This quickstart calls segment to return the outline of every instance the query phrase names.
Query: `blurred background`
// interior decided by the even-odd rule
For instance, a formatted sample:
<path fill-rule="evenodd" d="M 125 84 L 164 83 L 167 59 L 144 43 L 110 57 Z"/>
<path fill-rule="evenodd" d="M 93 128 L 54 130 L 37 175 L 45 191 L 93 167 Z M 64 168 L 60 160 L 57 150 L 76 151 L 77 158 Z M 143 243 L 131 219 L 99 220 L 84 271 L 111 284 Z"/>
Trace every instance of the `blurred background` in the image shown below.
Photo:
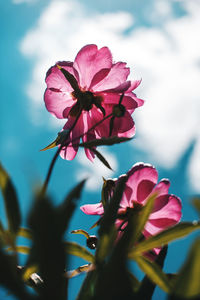
<path fill-rule="evenodd" d="M 108 46 L 112 52 L 114 61 L 125 61 L 131 69 L 130 79 L 142 79 L 142 84 L 136 89 L 137 96 L 145 100 L 145 104 L 133 114 L 136 125 L 136 136 L 131 142 L 108 148 L 102 148 L 102 152 L 113 167 L 114 173 L 105 168 L 96 158 L 93 164 L 86 159 L 84 153 L 79 150 L 77 157 L 72 161 L 66 161 L 58 158 L 48 190 L 55 204 L 60 203 L 71 188 L 82 178 L 89 177 L 79 205 L 99 202 L 102 182 L 102 177 L 116 177 L 128 171 L 134 163 L 141 161 L 152 164 L 159 170 L 159 178 L 169 178 L 171 182 L 170 192 L 180 197 L 183 203 L 183 220 L 193 220 L 199 218 L 191 204 L 191 197 L 200 193 L 200 133 L 199 129 L 200 97 L 199 89 L 200 71 L 200 0 L 148 0 L 103 0 L 99 1 L 87 0 L 0 0 L 0 63 L 1 67 L 0 78 L 1 103 L 0 126 L 0 160 L 11 176 L 17 189 L 20 200 L 24 227 L 26 223 L 26 216 L 33 203 L 32 193 L 34 186 L 44 181 L 51 160 L 56 149 L 43 152 L 38 151 L 54 140 L 66 120 L 58 120 L 46 111 L 43 100 L 46 71 L 59 60 L 72 61 L 82 46 L 93 43 L 99 47 Z M 171 273 L 176 272 L 182 265 L 195 234 L 174 243 L 170 244 L 164 270 Z M 94 216 L 90 217 L 85 215 L 77 208 L 69 230 L 81 228 L 87 230 L 98 219 Z M 79 276 L 69 281 L 69 299 L 75 299 L 84 275 Z M 69 267 L 73 269 L 84 263 L 81 259 L 72 258 Z M 67 237 L 84 245 L 84 237 L 72 236 L 66 232 Z M 4 205 L 0 194 L 0 218 L 5 221 Z M 153 299 L 165 299 L 164 293 L 157 288 Z M 0 290 L 1 299 L 7 294 L 6 290 Z M 142 274 L 135 268 L 136 275 L 141 278 Z M 22 254 L 21 258 L 22 264 L 25 259 Z M 90 231 L 92 235 L 96 231 Z"/>

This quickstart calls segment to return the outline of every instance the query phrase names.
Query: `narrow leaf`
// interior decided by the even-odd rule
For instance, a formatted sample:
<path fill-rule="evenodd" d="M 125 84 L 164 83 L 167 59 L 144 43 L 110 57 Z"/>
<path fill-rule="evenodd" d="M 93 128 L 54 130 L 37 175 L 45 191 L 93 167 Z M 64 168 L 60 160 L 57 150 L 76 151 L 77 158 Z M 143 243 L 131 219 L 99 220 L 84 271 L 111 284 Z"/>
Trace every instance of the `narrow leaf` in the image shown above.
<path fill-rule="evenodd" d="M 118 183 L 114 191 L 113 196 L 110 200 L 110 201 L 109 205 L 106 205 L 104 216 L 101 219 L 99 231 L 100 240 L 99 240 L 97 249 L 96 254 L 96 259 L 98 262 L 102 262 L 105 258 L 111 251 L 115 240 L 116 240 L 117 232 L 115 224 L 115 221 L 117 217 L 117 214 L 119 206 L 123 193 L 126 182 L 128 177 L 127 176 L 123 176 Z"/>
<path fill-rule="evenodd" d="M 87 148 L 91 148 L 99 146 L 105 146 L 112 145 L 124 142 L 131 140 L 133 138 L 120 137 L 115 136 L 111 137 L 105 138 L 91 140 L 87 142 L 81 143 L 80 142 L 79 146 Z"/>
<path fill-rule="evenodd" d="M 190 250 L 188 257 L 179 274 L 176 280 L 173 290 L 173 294 L 174 294 L 181 298 L 188 298 L 195 297 L 200 295 L 200 243 L 200 239 L 197 239 L 193 244 L 191 249 Z"/>
<path fill-rule="evenodd" d="M 84 230 L 80 229 L 78 230 L 74 230 L 70 232 L 73 234 L 81 234 L 84 235 L 87 239 L 91 236 Z"/>
<path fill-rule="evenodd" d="M 151 300 L 155 289 L 156 288 L 156 284 L 146 275 L 141 282 L 140 286 L 137 292 L 137 298 L 138 300 L 140 299 Z M 164 246 L 166 247 L 163 247 L 156 259 L 155 261 L 158 266 L 160 266 L 161 269 L 163 269 L 164 262 L 166 257 L 168 246 Z M 170 278 L 170 282 L 171 284 L 171 280 Z"/>
<path fill-rule="evenodd" d="M 67 80 L 70 84 L 74 91 L 78 92 L 76 93 L 80 92 L 80 91 L 77 80 L 76 79 L 72 74 L 63 68 L 61 67 L 63 66 L 58 65 L 57 66 L 61 71 Z"/>
<path fill-rule="evenodd" d="M 94 258 L 93 254 L 88 251 L 87 249 L 76 243 L 72 242 L 65 242 L 65 249 L 66 253 L 72 255 L 77 256 L 87 261 L 92 263 L 94 262 Z"/>
<path fill-rule="evenodd" d="M 167 244 L 175 240 L 183 237 L 189 234 L 195 230 L 200 229 L 200 223 L 198 222 L 182 222 L 175 226 L 171 227 L 164 231 L 163 231 L 156 235 L 149 238 L 148 239 L 141 242 L 136 246 L 129 252 L 129 258 L 133 258 L 137 255 L 141 255 L 141 253 L 143 253 L 152 249 L 156 247 L 159 247 Z"/>
<path fill-rule="evenodd" d="M 1 188 L 4 199 L 4 200 L 6 211 L 8 222 L 8 226 L 10 231 L 15 234 L 18 230 L 19 226 L 21 222 L 21 218 L 20 211 L 18 203 L 17 195 L 13 184 L 9 176 L 1 164 L 0 165 L 0 188 Z"/>
<path fill-rule="evenodd" d="M 105 166 L 111 170 L 113 170 L 109 164 L 108 162 L 103 156 L 100 152 L 93 148 L 89 149 L 94 152 L 94 153 L 98 158 Z"/>
<path fill-rule="evenodd" d="M 149 261 L 149 260 L 144 257 L 140 256 L 140 257 L 135 258 L 135 260 L 138 264 L 142 271 L 144 271 L 149 278 L 162 289 L 166 292 L 169 293 L 170 291 L 170 284 L 169 280 L 166 275 L 158 265 L 154 262 Z"/>
<path fill-rule="evenodd" d="M 132 233 L 131 244 L 134 245 L 135 243 L 141 235 L 142 232 L 148 219 L 150 214 L 151 214 L 153 208 L 154 202 L 157 196 L 157 193 L 154 193 L 148 198 L 145 206 L 143 207 L 133 215 L 133 223 L 134 229 Z"/>
<path fill-rule="evenodd" d="M 65 276 L 68 278 L 71 278 L 79 275 L 84 272 L 89 272 L 93 270 L 94 269 L 94 265 L 92 264 L 87 264 L 83 265 L 74 270 L 65 272 Z"/>
<path fill-rule="evenodd" d="M 57 207 L 57 212 L 56 210 L 57 216 L 58 221 L 59 219 L 59 226 L 60 230 L 64 232 L 66 229 L 68 225 L 74 211 L 76 207 L 76 203 L 79 198 L 80 198 L 82 190 L 86 181 L 85 179 L 84 179 L 74 187 L 66 197 L 62 204 L 61 205 Z"/>

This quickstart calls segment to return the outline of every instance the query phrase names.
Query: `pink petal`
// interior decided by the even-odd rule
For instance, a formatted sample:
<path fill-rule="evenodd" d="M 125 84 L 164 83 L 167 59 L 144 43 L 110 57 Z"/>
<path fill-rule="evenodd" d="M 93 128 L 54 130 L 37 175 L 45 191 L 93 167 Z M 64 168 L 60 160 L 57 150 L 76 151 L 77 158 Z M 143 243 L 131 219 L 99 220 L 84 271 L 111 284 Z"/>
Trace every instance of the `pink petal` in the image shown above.
<path fill-rule="evenodd" d="M 102 203 L 99 203 L 95 204 L 89 204 L 81 206 L 80 208 L 85 214 L 92 215 L 102 215 L 104 213 L 104 209 Z"/>
<path fill-rule="evenodd" d="M 128 131 L 134 127 L 134 122 L 132 118 L 129 113 L 129 112 L 126 111 L 124 116 L 122 117 L 116 117 L 114 120 L 113 132 L 112 135 L 114 136 L 119 134 L 117 133 L 123 133 Z"/>
<path fill-rule="evenodd" d="M 145 228 L 143 232 L 144 236 L 147 237 L 145 236 L 150 236 L 155 235 L 164 230 L 162 229 L 164 228 L 160 228 L 154 225 L 150 222 L 148 221 L 145 226 Z"/>
<path fill-rule="evenodd" d="M 108 89 L 109 90 L 104 90 L 105 93 L 105 91 L 110 93 L 112 93 L 110 92 L 115 93 L 123 93 L 127 91 L 130 86 L 131 82 L 129 81 L 127 81 L 114 88 Z"/>
<path fill-rule="evenodd" d="M 65 77 L 61 71 L 57 66 L 58 65 L 65 69 L 73 75 L 78 80 L 76 71 L 74 69 L 71 62 L 57 62 L 57 64 L 49 69 L 47 72 L 45 82 L 46 80 L 47 88 L 53 88 L 59 90 L 63 91 L 61 92 L 66 92 L 71 93 L 73 90 L 70 84 Z"/>
<path fill-rule="evenodd" d="M 102 96 L 103 94 L 105 109 L 107 104 L 108 105 L 110 106 L 110 104 L 111 104 L 115 105 L 119 103 L 120 96 L 121 96 L 120 94 L 110 93 L 103 93 Z M 132 98 L 129 96 L 124 95 L 123 99 L 121 104 L 124 105 L 127 110 L 133 110 L 138 107 L 138 105 L 136 101 Z"/>
<path fill-rule="evenodd" d="M 131 138 L 135 135 L 135 124 L 131 129 L 127 131 L 122 133 L 118 133 L 118 137 L 122 137 Z"/>
<path fill-rule="evenodd" d="M 136 102 L 138 107 L 142 106 L 144 104 L 144 100 L 137 97 L 135 93 L 129 92 L 125 92 L 125 96 L 126 95 L 130 97 Z"/>
<path fill-rule="evenodd" d="M 158 197 L 156 200 L 153 212 L 150 216 L 149 220 L 154 220 L 156 221 L 157 219 L 170 219 L 173 224 L 171 225 L 173 225 L 175 221 L 176 223 L 180 220 L 181 216 L 181 207 L 182 209 L 181 201 L 179 198 L 174 195 L 165 195 Z M 156 224 L 154 221 L 154 225 L 161 226 L 161 221 L 158 221 Z M 168 222 L 167 220 L 165 221 Z"/>
<path fill-rule="evenodd" d="M 157 185 L 154 189 L 154 191 L 159 193 L 159 196 L 168 194 L 169 186 L 170 188 L 170 183 L 168 179 L 162 179 Z"/>
<path fill-rule="evenodd" d="M 75 127 L 70 134 L 69 140 L 68 138 L 69 143 L 67 146 L 63 147 L 60 153 L 60 154 L 63 159 L 72 160 L 76 156 L 78 149 L 78 144 L 80 140 L 80 136 L 83 134 L 84 130 L 82 115 L 81 115 Z M 65 130 L 70 129 L 73 125 L 75 121 L 75 117 L 70 117 L 67 122 L 63 128 Z"/>
<path fill-rule="evenodd" d="M 85 88 L 89 88 L 92 80 L 95 74 L 99 72 L 101 69 L 105 69 L 106 68 L 110 69 L 112 65 L 112 56 L 109 49 L 106 47 L 104 47 L 98 50 L 97 46 L 95 45 L 87 45 L 81 49 L 78 53 L 76 57 L 73 65 L 76 70 L 78 71 L 79 75 L 79 81 L 80 85 L 83 89 Z"/>
<path fill-rule="evenodd" d="M 153 189 L 155 185 L 154 182 L 150 181 L 145 179 L 146 180 L 142 180 L 138 185 L 137 190 L 137 200 L 139 203 L 143 203 L 145 199 L 149 196 Z"/>
<path fill-rule="evenodd" d="M 100 71 L 95 74 L 91 82 L 89 89 L 90 89 L 94 86 L 96 85 L 106 77 L 110 71 L 110 68 L 104 68 L 106 69 L 101 69 Z"/>
<path fill-rule="evenodd" d="M 139 80 L 131 81 L 131 84 L 128 90 L 127 91 L 127 92 L 131 92 L 139 86 L 142 80 L 142 79 Z"/>
<path fill-rule="evenodd" d="M 128 180 L 126 184 L 132 189 L 131 201 L 140 201 L 137 198 L 138 191 L 138 187 L 141 182 L 145 180 L 150 181 L 152 182 L 152 186 L 156 184 L 157 183 L 158 175 L 157 171 L 156 170 L 153 166 L 141 163 L 134 165 L 128 172 L 129 179 Z"/>
<path fill-rule="evenodd" d="M 58 118 L 62 119 L 64 117 L 63 113 L 67 106 L 68 107 L 72 108 L 71 107 L 74 101 L 73 100 L 70 95 L 62 92 L 63 91 L 58 90 L 46 89 L 44 96 L 45 105 L 48 111 L 54 115 Z"/>
<path fill-rule="evenodd" d="M 129 186 L 126 186 L 124 190 L 120 204 L 120 207 L 125 208 L 129 207 L 133 207 L 133 203 L 129 200 L 131 200 L 132 190 Z"/>
<path fill-rule="evenodd" d="M 106 77 L 101 81 L 95 85 L 91 86 L 91 89 L 94 91 L 103 91 L 115 88 L 122 84 L 126 81 L 128 76 L 130 72 L 129 68 L 126 67 L 126 63 L 120 62 L 117 63 L 112 65 L 112 67 L 110 71 Z"/>
<path fill-rule="evenodd" d="M 67 107 L 71 107 L 74 103 L 73 99 L 72 98 L 71 93 L 73 90 L 71 86 L 57 66 L 52 66 L 48 71 L 46 77 L 47 88 L 44 95 L 44 99 L 47 110 L 57 117 L 58 118 L 63 118 L 63 112 Z M 57 64 L 61 66 L 72 74 L 76 77 L 75 71 L 72 66 L 72 62 L 58 62 Z"/>

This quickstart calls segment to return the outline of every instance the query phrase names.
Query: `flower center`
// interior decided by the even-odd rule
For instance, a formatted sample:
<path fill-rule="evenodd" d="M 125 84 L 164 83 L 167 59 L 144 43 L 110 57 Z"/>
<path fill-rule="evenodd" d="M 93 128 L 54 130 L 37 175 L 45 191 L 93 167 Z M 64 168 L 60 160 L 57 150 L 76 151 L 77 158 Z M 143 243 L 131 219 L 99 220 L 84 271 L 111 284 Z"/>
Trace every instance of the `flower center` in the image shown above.
<path fill-rule="evenodd" d="M 92 93 L 93 92 L 87 91 L 82 91 L 78 90 L 80 91 L 74 91 L 72 92 L 72 96 L 74 100 L 77 100 L 76 104 L 75 104 L 70 112 L 71 117 L 72 116 L 75 116 L 79 110 L 80 109 L 84 110 L 85 111 L 90 111 L 94 105 L 101 110 L 101 111 L 105 116 L 105 111 L 101 104 L 103 100 L 103 97 L 99 95 L 97 96 Z"/>
<path fill-rule="evenodd" d="M 128 220 L 129 216 L 134 213 L 134 212 L 139 213 L 143 207 L 143 205 L 137 202 L 133 202 L 133 207 L 127 207 L 122 211 L 118 214 L 118 218 L 122 220 Z"/>

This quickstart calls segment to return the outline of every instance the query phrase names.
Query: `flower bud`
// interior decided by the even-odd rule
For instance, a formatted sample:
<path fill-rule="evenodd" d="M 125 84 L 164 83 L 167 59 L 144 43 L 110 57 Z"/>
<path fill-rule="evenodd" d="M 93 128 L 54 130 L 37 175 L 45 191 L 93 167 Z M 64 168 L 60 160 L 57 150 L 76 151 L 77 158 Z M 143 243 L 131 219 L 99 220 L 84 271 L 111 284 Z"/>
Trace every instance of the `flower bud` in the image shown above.
<path fill-rule="evenodd" d="M 88 239 L 87 237 L 86 243 L 88 248 L 92 249 L 96 249 L 98 241 L 98 239 L 95 235 L 91 235 Z"/>

